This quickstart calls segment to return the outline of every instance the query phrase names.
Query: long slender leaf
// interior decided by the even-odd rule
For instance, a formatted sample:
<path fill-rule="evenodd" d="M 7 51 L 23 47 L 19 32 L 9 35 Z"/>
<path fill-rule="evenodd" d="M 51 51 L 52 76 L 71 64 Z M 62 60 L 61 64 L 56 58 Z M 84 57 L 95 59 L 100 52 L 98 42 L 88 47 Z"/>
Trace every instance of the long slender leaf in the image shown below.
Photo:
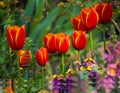
<path fill-rule="evenodd" d="M 24 16 L 32 16 L 33 14 L 34 7 L 35 3 L 35 0 L 28 0 L 28 2 L 24 12 Z"/>
<path fill-rule="evenodd" d="M 36 2 L 36 13 L 34 17 L 37 18 L 39 18 L 42 14 L 45 3 L 45 0 L 36 0 L 35 4 Z"/>
<path fill-rule="evenodd" d="M 56 8 L 52 11 L 51 12 L 45 20 L 44 20 L 33 29 L 29 36 L 35 41 L 39 39 L 41 39 L 39 38 L 45 34 L 45 32 L 52 23 L 56 18 L 58 16 L 60 9 L 61 8 Z M 37 38 L 36 39 L 36 37 L 37 37 Z"/>

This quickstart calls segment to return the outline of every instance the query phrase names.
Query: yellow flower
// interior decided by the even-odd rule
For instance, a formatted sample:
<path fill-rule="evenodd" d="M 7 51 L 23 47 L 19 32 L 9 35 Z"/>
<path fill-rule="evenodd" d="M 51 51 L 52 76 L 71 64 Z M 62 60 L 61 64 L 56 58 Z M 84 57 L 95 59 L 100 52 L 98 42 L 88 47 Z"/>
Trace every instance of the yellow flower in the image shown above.
<path fill-rule="evenodd" d="M 82 66 L 81 65 L 80 70 L 87 70 Z"/>
<path fill-rule="evenodd" d="M 92 69 L 89 65 L 87 68 L 88 71 L 92 70 Z"/>

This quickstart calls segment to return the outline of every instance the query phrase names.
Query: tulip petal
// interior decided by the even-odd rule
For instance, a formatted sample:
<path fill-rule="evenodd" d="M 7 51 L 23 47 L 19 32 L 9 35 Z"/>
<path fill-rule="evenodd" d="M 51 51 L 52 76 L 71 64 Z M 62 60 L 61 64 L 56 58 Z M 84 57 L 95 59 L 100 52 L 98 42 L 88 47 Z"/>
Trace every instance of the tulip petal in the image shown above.
<path fill-rule="evenodd" d="M 48 53 L 47 49 L 44 48 L 43 53 L 45 65 L 48 61 Z"/>
<path fill-rule="evenodd" d="M 56 39 L 55 35 L 52 35 L 48 37 L 48 43 L 47 41 L 48 50 L 51 54 L 52 53 L 56 52 Z"/>
<path fill-rule="evenodd" d="M 68 40 L 65 36 L 64 38 L 61 38 L 59 45 L 59 52 L 64 53 L 68 51 L 70 45 L 69 40 L 69 38 Z"/>
<path fill-rule="evenodd" d="M 47 36 L 44 36 L 43 40 L 44 38 L 44 47 L 47 48 L 47 44 L 48 38 Z"/>
<path fill-rule="evenodd" d="M 16 47 L 17 49 L 21 49 L 24 45 L 25 39 L 25 26 L 21 26 L 20 28 L 16 29 L 16 34 L 15 41 Z"/>
<path fill-rule="evenodd" d="M 79 31 L 74 31 L 72 34 L 72 44 L 73 48 L 77 49 L 75 44 L 75 40 L 77 36 L 78 32 Z"/>
<path fill-rule="evenodd" d="M 98 23 L 99 17 L 97 13 L 94 9 L 90 8 L 92 9 L 88 12 L 90 13 L 87 13 L 86 20 L 86 25 L 88 29 L 92 29 L 95 28 Z"/>
<path fill-rule="evenodd" d="M 36 58 L 37 62 L 40 66 L 44 66 L 44 61 L 42 52 L 39 50 L 37 50 L 36 53 Z"/>
<path fill-rule="evenodd" d="M 101 2 L 100 4 L 97 4 L 94 6 L 96 11 L 97 11 L 99 18 L 99 22 L 102 22 L 101 19 L 102 21 L 102 17 L 101 14 L 102 16 L 102 11 L 104 6 Z"/>
<path fill-rule="evenodd" d="M 81 21 L 80 16 L 76 16 L 73 18 L 71 18 L 72 23 L 73 27 L 75 30 L 79 30 L 79 26 L 80 22 Z"/>
<path fill-rule="evenodd" d="M 12 27 L 8 26 L 6 30 L 7 32 L 6 31 L 6 35 L 8 42 L 9 46 L 13 49 L 15 49 L 14 39 L 11 32 Z"/>
<path fill-rule="evenodd" d="M 83 50 L 81 49 L 85 48 L 86 44 L 86 37 L 85 36 L 82 32 L 78 34 L 76 38 L 75 43 L 77 50 Z"/>
<path fill-rule="evenodd" d="M 102 15 L 101 13 L 103 21 L 102 23 L 107 23 L 111 20 L 112 14 L 112 6 L 108 3 L 107 2 L 104 6 L 103 10 L 102 11 Z"/>

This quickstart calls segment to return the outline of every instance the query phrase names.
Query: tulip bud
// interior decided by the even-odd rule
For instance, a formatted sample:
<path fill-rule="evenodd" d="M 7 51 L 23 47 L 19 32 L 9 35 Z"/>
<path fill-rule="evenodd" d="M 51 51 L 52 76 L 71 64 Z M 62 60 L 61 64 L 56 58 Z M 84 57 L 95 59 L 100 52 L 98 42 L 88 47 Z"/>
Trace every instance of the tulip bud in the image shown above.
<path fill-rule="evenodd" d="M 40 48 L 40 49 L 36 51 L 36 60 L 38 64 L 38 65 L 43 66 L 45 66 L 48 61 L 48 50 L 45 48 L 44 47 Z"/>
<path fill-rule="evenodd" d="M 82 31 L 77 31 L 75 30 L 72 34 L 72 44 L 73 48 L 77 50 L 81 50 L 85 48 L 86 44 L 86 33 Z"/>
<path fill-rule="evenodd" d="M 54 34 L 50 33 L 49 34 L 44 36 L 44 47 L 48 49 L 48 52 L 53 53 L 55 53 L 57 51 L 56 48 L 56 36 Z"/>
<path fill-rule="evenodd" d="M 112 7 L 110 3 L 98 3 L 100 4 L 95 4 L 94 7 L 97 12 L 99 16 L 99 22 L 103 24 L 105 24 L 109 22 L 110 22 L 112 15 Z"/>
<path fill-rule="evenodd" d="M 23 48 L 25 40 L 25 35 L 26 37 L 25 32 L 25 26 L 24 25 L 20 27 L 15 25 L 13 26 L 8 26 L 6 30 L 6 35 L 8 43 L 11 49 L 15 50 L 19 50 L 19 49 Z"/>
<path fill-rule="evenodd" d="M 66 53 L 68 50 L 70 46 L 70 36 L 66 34 L 62 33 L 58 33 L 57 35 L 56 33 L 56 39 L 57 37 L 56 42 L 58 52 L 62 53 Z"/>
<path fill-rule="evenodd" d="M 32 55 L 30 51 L 28 50 L 19 50 L 17 55 L 18 57 L 19 63 L 21 67 L 24 67 L 28 65 L 32 60 Z"/>
<path fill-rule="evenodd" d="M 83 23 L 89 30 L 95 28 L 98 23 L 99 19 L 99 17 L 97 13 L 94 8 L 90 8 L 92 7 L 88 8 L 83 8 L 80 12 L 80 16 Z"/>

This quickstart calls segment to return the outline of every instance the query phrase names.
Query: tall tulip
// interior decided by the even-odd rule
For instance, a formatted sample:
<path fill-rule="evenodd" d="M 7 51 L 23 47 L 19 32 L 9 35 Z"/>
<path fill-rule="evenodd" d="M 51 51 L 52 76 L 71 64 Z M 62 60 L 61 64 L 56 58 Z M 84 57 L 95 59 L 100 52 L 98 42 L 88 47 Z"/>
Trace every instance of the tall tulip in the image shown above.
<path fill-rule="evenodd" d="M 53 53 L 55 53 L 57 51 L 56 46 L 56 36 L 54 34 L 50 33 L 44 36 L 44 47 L 48 49 L 48 52 Z"/>
<path fill-rule="evenodd" d="M 21 67 L 24 67 L 28 65 L 32 60 L 32 55 L 30 51 L 28 50 L 19 50 L 17 55 L 18 57 L 19 63 Z"/>
<path fill-rule="evenodd" d="M 70 45 L 70 36 L 66 34 L 62 33 L 57 33 L 56 36 L 56 43 L 58 52 L 62 53 L 62 62 L 61 71 L 63 75 L 64 73 L 64 52 L 65 54 L 68 50 Z"/>
<path fill-rule="evenodd" d="M 6 34 L 7 40 L 9 45 L 12 50 L 21 50 L 19 49 L 23 48 L 25 40 L 26 35 L 25 32 L 25 26 L 24 25 L 20 27 L 15 25 L 13 26 L 8 26 L 6 30 Z"/>
<path fill-rule="evenodd" d="M 45 66 L 48 61 L 48 50 L 45 48 L 44 47 L 40 48 L 40 49 L 36 51 L 36 58 L 38 65 L 43 66 Z"/>
<path fill-rule="evenodd" d="M 99 22 L 103 24 L 107 24 L 106 23 L 110 22 L 112 15 L 112 7 L 110 3 L 97 3 L 99 4 L 95 4 L 94 7 L 97 12 L 99 16 Z"/>
<path fill-rule="evenodd" d="M 47 48 L 42 47 L 41 49 L 40 47 L 40 49 L 36 51 L 36 58 L 38 65 L 42 66 L 42 74 L 41 72 L 42 76 L 42 82 L 41 87 L 43 91 L 44 89 L 44 67 L 48 61 L 48 52 Z"/>
<path fill-rule="evenodd" d="M 56 33 L 56 44 L 58 52 L 62 53 L 66 53 L 68 50 L 70 46 L 70 36 L 66 34 L 62 33 L 58 33 L 57 35 Z"/>
<path fill-rule="evenodd" d="M 81 50 L 85 48 L 86 44 L 86 33 L 82 31 L 75 31 L 77 30 L 73 31 L 72 36 L 72 44 L 73 48 L 77 50 Z"/>
<path fill-rule="evenodd" d="M 86 26 L 83 24 L 80 16 L 73 16 L 75 17 L 71 18 L 72 25 L 75 30 L 79 30 L 86 31 L 88 30 Z"/>
<path fill-rule="evenodd" d="M 98 23 L 99 19 L 99 17 L 97 13 L 94 8 L 90 7 L 91 8 L 83 8 L 80 12 L 80 16 L 83 23 L 86 27 L 90 30 L 94 28 L 95 28 Z"/>

